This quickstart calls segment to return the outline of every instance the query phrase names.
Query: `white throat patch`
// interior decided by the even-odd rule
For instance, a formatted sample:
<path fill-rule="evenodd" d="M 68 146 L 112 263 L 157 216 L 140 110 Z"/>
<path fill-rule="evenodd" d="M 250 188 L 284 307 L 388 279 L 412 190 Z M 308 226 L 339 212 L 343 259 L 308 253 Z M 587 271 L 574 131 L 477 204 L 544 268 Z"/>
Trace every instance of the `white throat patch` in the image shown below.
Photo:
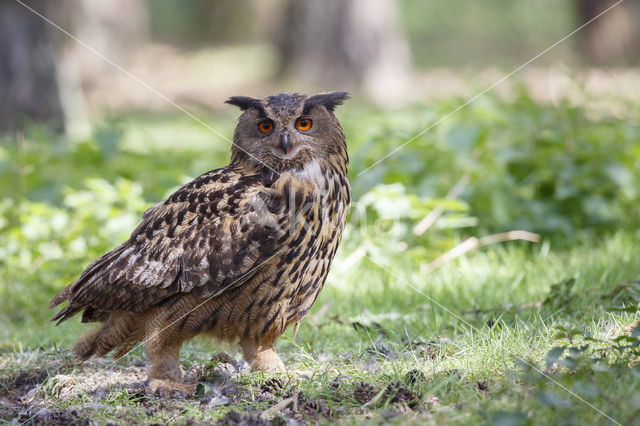
<path fill-rule="evenodd" d="M 314 182 L 318 187 L 322 187 L 325 181 L 325 177 L 317 161 L 313 161 L 305 165 L 303 169 L 294 173 L 299 179 Z"/>

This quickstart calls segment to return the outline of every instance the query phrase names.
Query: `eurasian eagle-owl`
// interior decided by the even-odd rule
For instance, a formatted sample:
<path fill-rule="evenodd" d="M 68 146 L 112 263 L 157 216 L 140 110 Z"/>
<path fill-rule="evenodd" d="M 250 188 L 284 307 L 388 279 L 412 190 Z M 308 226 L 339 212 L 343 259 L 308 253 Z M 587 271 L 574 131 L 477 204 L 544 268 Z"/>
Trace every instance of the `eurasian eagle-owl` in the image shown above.
<path fill-rule="evenodd" d="M 348 156 L 344 132 L 332 111 L 348 97 L 343 91 L 316 95 L 282 94 L 261 99 L 233 97 L 226 101 L 243 109 L 234 134 L 230 165 L 206 173 L 180 188 L 166 200 L 148 209 L 129 240 L 92 262 L 79 277 L 52 300 L 50 307 L 69 302 L 53 319 L 59 323 L 83 310 L 82 322 L 102 322 L 101 327 L 77 343 L 72 350 L 81 360 L 115 351 L 115 357 L 122 356 L 143 340 L 150 363 L 149 378 L 151 386 L 184 389 L 179 363 L 179 354 L 182 343 L 203 332 L 221 340 L 240 343 L 245 360 L 257 371 L 284 372 L 285 368 L 275 351 L 274 342 L 292 324 L 298 325 L 315 301 L 324 283 L 343 231 L 350 203 L 350 187 L 347 177 Z"/>

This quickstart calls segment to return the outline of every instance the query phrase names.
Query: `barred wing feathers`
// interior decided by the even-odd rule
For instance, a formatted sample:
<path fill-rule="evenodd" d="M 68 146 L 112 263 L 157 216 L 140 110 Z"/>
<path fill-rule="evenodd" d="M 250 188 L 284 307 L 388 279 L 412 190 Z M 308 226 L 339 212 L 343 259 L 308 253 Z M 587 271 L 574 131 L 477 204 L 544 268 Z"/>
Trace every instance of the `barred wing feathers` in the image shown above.
<path fill-rule="evenodd" d="M 152 207 L 145 212 L 142 223 L 135 229 L 129 240 L 91 263 L 76 281 L 71 284 L 52 300 L 50 308 L 68 300 L 69 304 L 52 319 L 60 323 L 84 309 L 83 321 L 101 321 L 106 311 L 121 311 L 141 312 L 176 294 L 195 292 L 203 298 L 218 294 L 229 288 L 243 283 L 281 250 L 284 232 L 277 226 L 286 205 L 281 196 L 264 185 L 260 175 L 245 176 L 230 166 L 204 174 L 181 188 L 165 201 Z"/>

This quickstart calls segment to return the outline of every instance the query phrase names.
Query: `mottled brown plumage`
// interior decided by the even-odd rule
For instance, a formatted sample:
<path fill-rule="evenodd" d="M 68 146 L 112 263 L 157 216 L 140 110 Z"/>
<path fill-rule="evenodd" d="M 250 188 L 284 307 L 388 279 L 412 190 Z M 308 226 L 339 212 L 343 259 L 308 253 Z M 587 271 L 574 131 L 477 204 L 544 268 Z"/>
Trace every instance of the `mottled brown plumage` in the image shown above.
<path fill-rule="evenodd" d="M 263 100 L 235 96 L 226 102 L 239 106 L 243 111 L 234 134 L 231 163 L 227 166 L 204 174 L 179 189 L 165 201 L 148 209 L 129 240 L 91 263 L 80 277 L 52 300 L 51 308 L 66 300 L 69 304 L 53 318 L 61 322 L 82 311 L 82 322 L 101 322 L 102 326 L 75 345 L 74 352 L 81 360 L 115 351 L 116 358 L 123 355 L 143 340 L 151 364 L 149 378 L 159 386 L 180 387 L 179 353 L 182 343 L 203 332 L 222 340 L 239 343 L 248 362 L 259 371 L 284 372 L 284 367 L 274 350 L 274 341 L 292 324 L 298 325 L 313 304 L 323 285 L 340 240 L 350 202 L 350 190 L 347 174 L 348 159 L 344 134 L 332 111 L 347 97 L 345 92 L 312 96 L 280 94 Z"/>

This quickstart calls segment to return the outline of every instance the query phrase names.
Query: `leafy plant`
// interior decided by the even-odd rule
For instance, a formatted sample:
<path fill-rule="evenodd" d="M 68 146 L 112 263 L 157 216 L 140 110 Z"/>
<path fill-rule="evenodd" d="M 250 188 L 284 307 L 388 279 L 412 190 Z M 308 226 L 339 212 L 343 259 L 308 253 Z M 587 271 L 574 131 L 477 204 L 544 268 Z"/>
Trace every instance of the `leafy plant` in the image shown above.
<path fill-rule="evenodd" d="M 481 229 L 496 231 L 521 228 L 537 232 L 575 237 L 577 232 L 599 232 L 624 227 L 638 227 L 640 214 L 640 188 L 634 183 L 640 181 L 640 128 L 638 118 L 623 120 L 604 115 L 595 118 L 587 108 L 574 106 L 564 101 L 558 105 L 536 104 L 524 89 L 508 103 L 494 96 L 484 96 L 448 118 L 430 131 L 424 132 L 434 122 L 461 104 L 463 100 L 442 102 L 429 109 L 413 108 L 401 111 L 372 113 L 363 129 L 347 128 L 358 140 L 352 163 L 356 193 L 360 194 L 377 183 L 403 183 L 408 192 L 431 197 L 442 197 L 465 173 L 470 173 L 470 182 L 460 197 L 468 204 Z M 630 114 L 637 114 L 637 109 L 630 108 Z"/>

